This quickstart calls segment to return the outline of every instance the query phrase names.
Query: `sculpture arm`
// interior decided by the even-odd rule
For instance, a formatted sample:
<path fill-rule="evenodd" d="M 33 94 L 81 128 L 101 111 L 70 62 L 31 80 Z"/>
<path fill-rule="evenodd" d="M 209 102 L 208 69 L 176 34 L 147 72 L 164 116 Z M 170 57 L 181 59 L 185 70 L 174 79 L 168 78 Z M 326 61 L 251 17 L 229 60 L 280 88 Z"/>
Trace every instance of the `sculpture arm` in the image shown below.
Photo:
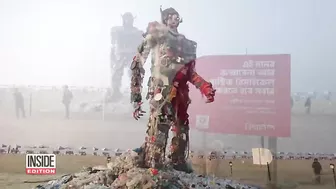
<path fill-rule="evenodd" d="M 131 66 L 132 75 L 131 76 L 131 102 L 141 102 L 142 100 L 142 95 L 141 97 L 143 79 L 145 74 L 145 70 L 143 67 L 147 59 L 150 52 L 150 48 L 147 44 L 146 37 L 138 47 L 136 56 L 133 59 Z"/>
<path fill-rule="evenodd" d="M 112 47 L 115 48 L 117 46 L 118 36 L 118 28 L 116 27 L 112 27 L 110 32 L 111 42 Z"/>
<path fill-rule="evenodd" d="M 116 27 L 114 27 L 112 28 L 111 29 L 110 35 L 111 39 L 111 53 L 110 51 L 111 55 L 110 53 L 111 59 L 111 65 L 112 67 L 116 59 L 116 53 L 115 55 L 116 51 L 118 38 L 118 28 Z"/>
<path fill-rule="evenodd" d="M 138 47 L 137 51 L 137 55 L 135 57 L 137 60 L 141 62 L 142 66 L 144 65 L 147 60 L 148 57 L 150 53 L 151 48 L 150 47 L 148 44 L 148 42 L 146 38 L 144 38 L 140 45 Z"/>
<path fill-rule="evenodd" d="M 131 76 L 131 86 L 130 84 L 131 90 L 131 103 L 133 103 L 133 109 L 134 107 L 133 116 L 137 121 L 142 115 L 146 112 L 142 110 L 141 106 L 143 102 L 142 101 L 142 94 L 141 96 L 142 91 L 142 87 L 143 79 L 145 74 L 145 70 L 143 66 L 147 59 L 150 51 L 150 49 L 146 42 L 146 40 L 144 40 L 138 48 L 138 51 L 136 55 L 133 59 L 131 66 L 132 75 Z"/>
<path fill-rule="evenodd" d="M 141 97 L 142 88 L 143 78 L 145 74 L 145 71 L 143 67 L 141 62 L 137 56 L 136 55 L 133 59 L 131 66 L 132 75 L 131 76 L 131 102 L 135 102 L 139 103 L 142 102 L 142 95 Z"/>
<path fill-rule="evenodd" d="M 131 81 L 131 102 L 138 102 L 138 103 L 142 101 L 141 93 L 142 91 L 142 86 L 143 78 L 145 74 L 145 71 L 143 67 L 150 53 L 151 49 L 151 48 L 155 46 L 158 39 L 159 39 L 158 34 L 160 31 L 158 22 L 153 22 L 149 23 L 146 31 L 143 35 L 144 38 L 141 43 L 138 47 L 136 56 L 133 59 L 131 68 L 132 72 Z"/>
<path fill-rule="evenodd" d="M 214 101 L 215 91 L 217 90 L 213 89 L 213 88 L 211 83 L 205 80 L 196 72 L 195 67 L 195 61 L 194 61 L 190 63 L 188 71 L 188 76 L 189 82 L 193 84 L 196 88 L 200 90 L 201 94 L 205 96 L 207 99 L 207 103 L 213 102 Z"/>

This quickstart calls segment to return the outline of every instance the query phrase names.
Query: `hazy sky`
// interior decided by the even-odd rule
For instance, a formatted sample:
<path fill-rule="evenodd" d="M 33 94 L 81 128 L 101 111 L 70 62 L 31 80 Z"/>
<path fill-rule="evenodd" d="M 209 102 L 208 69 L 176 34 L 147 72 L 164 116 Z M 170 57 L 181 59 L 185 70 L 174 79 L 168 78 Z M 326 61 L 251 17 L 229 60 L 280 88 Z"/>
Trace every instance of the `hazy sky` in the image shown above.
<path fill-rule="evenodd" d="M 292 90 L 336 90 L 336 77 L 334 73 L 336 69 L 336 55 L 334 51 L 336 42 L 336 0 L 196 0 L 192 1 L 170 0 L 48 0 L 0 0 L 0 84 L 5 84 L 74 85 L 82 85 L 105 86 L 109 85 L 109 77 L 110 27 L 121 24 L 121 14 L 127 11 L 133 12 L 136 16 L 135 25 L 144 31 L 149 21 L 160 20 L 159 6 L 166 8 L 172 6 L 178 10 L 184 20 L 179 31 L 198 42 L 198 55 L 217 54 L 244 54 L 246 47 L 251 54 L 288 53 L 292 55 Z"/>

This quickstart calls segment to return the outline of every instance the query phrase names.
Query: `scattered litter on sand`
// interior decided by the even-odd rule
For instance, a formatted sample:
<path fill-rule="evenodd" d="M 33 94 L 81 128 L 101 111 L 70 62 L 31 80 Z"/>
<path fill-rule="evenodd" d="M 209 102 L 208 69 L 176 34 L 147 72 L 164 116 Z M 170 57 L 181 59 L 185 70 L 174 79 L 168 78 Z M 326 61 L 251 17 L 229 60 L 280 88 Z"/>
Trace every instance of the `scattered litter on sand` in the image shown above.
<path fill-rule="evenodd" d="M 116 157 L 110 158 L 110 162 L 107 163 L 107 166 L 89 167 L 84 168 L 80 173 L 65 175 L 58 179 L 50 181 L 44 185 L 39 185 L 33 189 L 185 189 L 196 188 L 200 189 L 204 188 L 213 189 L 259 189 L 258 187 L 243 185 L 232 180 L 216 178 L 217 177 L 208 177 L 191 173 L 191 174 L 177 171 L 173 169 L 168 165 L 160 170 L 152 169 L 139 168 L 138 164 L 139 162 L 139 157 L 137 153 L 131 150 Z"/>

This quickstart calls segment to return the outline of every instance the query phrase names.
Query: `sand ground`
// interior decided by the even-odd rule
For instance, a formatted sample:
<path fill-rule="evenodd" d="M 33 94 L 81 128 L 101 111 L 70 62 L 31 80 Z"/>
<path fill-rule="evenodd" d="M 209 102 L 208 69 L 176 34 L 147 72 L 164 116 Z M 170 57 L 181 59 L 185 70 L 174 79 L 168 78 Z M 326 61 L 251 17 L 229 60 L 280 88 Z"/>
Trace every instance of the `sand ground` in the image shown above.
<path fill-rule="evenodd" d="M 58 113 L 46 113 L 38 115 L 34 115 L 23 120 L 18 120 L 11 114 L 4 115 L 0 113 L 0 143 L 28 145 L 37 145 L 42 144 L 56 147 L 57 145 L 78 147 L 80 146 L 93 147 L 120 148 L 125 149 L 137 147 L 141 144 L 145 136 L 146 125 L 147 117 L 135 122 L 130 115 L 126 114 L 114 115 L 107 115 L 105 121 L 101 120 L 101 114 L 97 113 L 74 113 L 71 120 L 64 120 L 62 112 Z M 289 138 L 278 138 L 278 151 L 293 152 L 316 152 L 335 153 L 336 116 L 326 115 L 305 115 L 300 114 L 292 116 L 292 126 L 291 130 L 292 136 Z M 191 144 L 192 148 L 204 148 L 204 144 L 207 148 L 226 149 L 232 148 L 239 151 L 248 150 L 252 148 L 260 146 L 260 137 L 254 136 L 227 135 L 210 133 L 206 134 L 193 130 L 191 132 Z"/>
<path fill-rule="evenodd" d="M 126 149 L 140 146 L 145 136 L 146 122 L 146 117 L 140 121 L 133 120 L 129 114 L 107 115 L 105 121 L 101 121 L 101 114 L 97 113 L 74 113 L 71 120 L 64 120 L 62 112 L 44 113 L 35 114 L 23 120 L 17 120 L 11 112 L 5 112 L 0 112 L 0 143 L 8 144 L 31 145 L 40 145 L 42 144 L 54 147 L 61 146 L 69 146 L 75 148 L 82 146 L 103 148 L 104 147 L 113 149 L 117 148 Z M 335 153 L 336 116 L 319 114 L 307 115 L 300 113 L 294 113 L 292 116 L 292 136 L 289 138 L 280 138 L 278 141 L 278 150 L 290 152 L 322 152 Z M 303 189 L 316 188 L 333 188 L 333 183 L 331 171 L 328 167 L 330 161 L 324 161 L 323 164 L 324 173 L 323 177 L 323 185 L 316 186 L 312 185 L 312 178 L 311 161 L 278 160 L 279 175 L 279 182 L 285 185 L 298 186 Z M 207 148 L 243 150 L 249 151 L 254 147 L 260 147 L 260 137 L 252 136 L 225 135 L 213 134 L 206 134 L 196 131 L 192 131 L 191 136 L 191 144 L 192 148 Z M 0 188 L 9 189 L 31 188 L 32 184 L 23 184 L 22 181 L 26 179 L 41 179 L 40 177 L 24 175 L 24 157 L 19 155 L 14 156 L 6 155 L 0 155 Z M 266 168 L 254 165 L 249 161 L 243 162 L 239 160 L 234 162 L 233 178 L 244 182 L 256 184 L 265 184 L 267 179 Z M 82 166 L 86 166 L 104 164 L 105 160 L 103 157 L 95 157 L 63 156 L 58 158 L 58 174 L 62 174 L 74 172 L 80 170 Z M 228 162 L 224 161 L 218 166 L 221 170 L 217 172 L 218 176 L 229 176 Z"/>

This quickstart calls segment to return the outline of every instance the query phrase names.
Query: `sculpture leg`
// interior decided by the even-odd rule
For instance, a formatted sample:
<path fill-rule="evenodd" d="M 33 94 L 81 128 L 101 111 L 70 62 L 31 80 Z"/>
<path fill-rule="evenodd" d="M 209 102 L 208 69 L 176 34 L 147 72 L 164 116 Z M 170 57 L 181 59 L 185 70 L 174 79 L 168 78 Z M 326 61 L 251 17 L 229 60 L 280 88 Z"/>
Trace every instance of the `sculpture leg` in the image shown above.
<path fill-rule="evenodd" d="M 111 78 L 112 90 L 113 90 L 112 95 L 112 101 L 115 100 L 119 99 L 122 95 L 120 91 L 121 83 L 124 70 L 124 69 L 123 65 L 119 62 L 119 63 L 115 65 L 112 69 L 112 74 Z"/>
<path fill-rule="evenodd" d="M 127 73 L 128 75 L 128 79 L 131 80 L 132 74 L 132 70 L 130 69 L 129 68 Z M 130 62 L 131 62 L 131 61 L 130 60 Z"/>
<path fill-rule="evenodd" d="M 189 170 L 187 164 L 186 165 L 187 154 L 189 150 L 189 119 L 188 121 L 189 116 L 187 112 L 189 102 L 181 102 L 177 104 L 176 105 L 176 100 L 175 102 L 177 119 L 172 129 L 174 135 L 171 141 L 171 147 L 170 145 L 171 155 L 171 159 L 175 169 L 181 171 L 189 172 L 192 170 Z M 189 95 L 184 95 L 187 96 Z"/>
<path fill-rule="evenodd" d="M 127 69 L 128 67 L 127 72 L 127 74 L 128 78 L 127 78 L 129 82 L 128 83 L 132 82 L 131 81 L 132 75 L 132 70 L 130 69 L 128 69 L 132 66 L 128 64 L 132 62 L 132 59 L 130 59 L 130 60 L 125 62 L 125 64 L 124 64 Z M 127 89 L 130 89 L 130 86 L 127 86 Z"/>
<path fill-rule="evenodd" d="M 166 114 L 172 111 L 171 105 L 172 104 L 168 103 L 163 106 L 159 112 L 159 116 L 156 112 L 158 112 L 154 109 L 151 110 L 150 116 L 148 124 L 147 135 L 145 145 L 143 149 L 143 157 L 144 161 L 143 163 L 145 167 L 158 168 L 162 168 L 164 165 L 166 157 L 165 156 L 166 149 L 168 137 L 169 132 L 172 121 L 173 116 Z"/>

